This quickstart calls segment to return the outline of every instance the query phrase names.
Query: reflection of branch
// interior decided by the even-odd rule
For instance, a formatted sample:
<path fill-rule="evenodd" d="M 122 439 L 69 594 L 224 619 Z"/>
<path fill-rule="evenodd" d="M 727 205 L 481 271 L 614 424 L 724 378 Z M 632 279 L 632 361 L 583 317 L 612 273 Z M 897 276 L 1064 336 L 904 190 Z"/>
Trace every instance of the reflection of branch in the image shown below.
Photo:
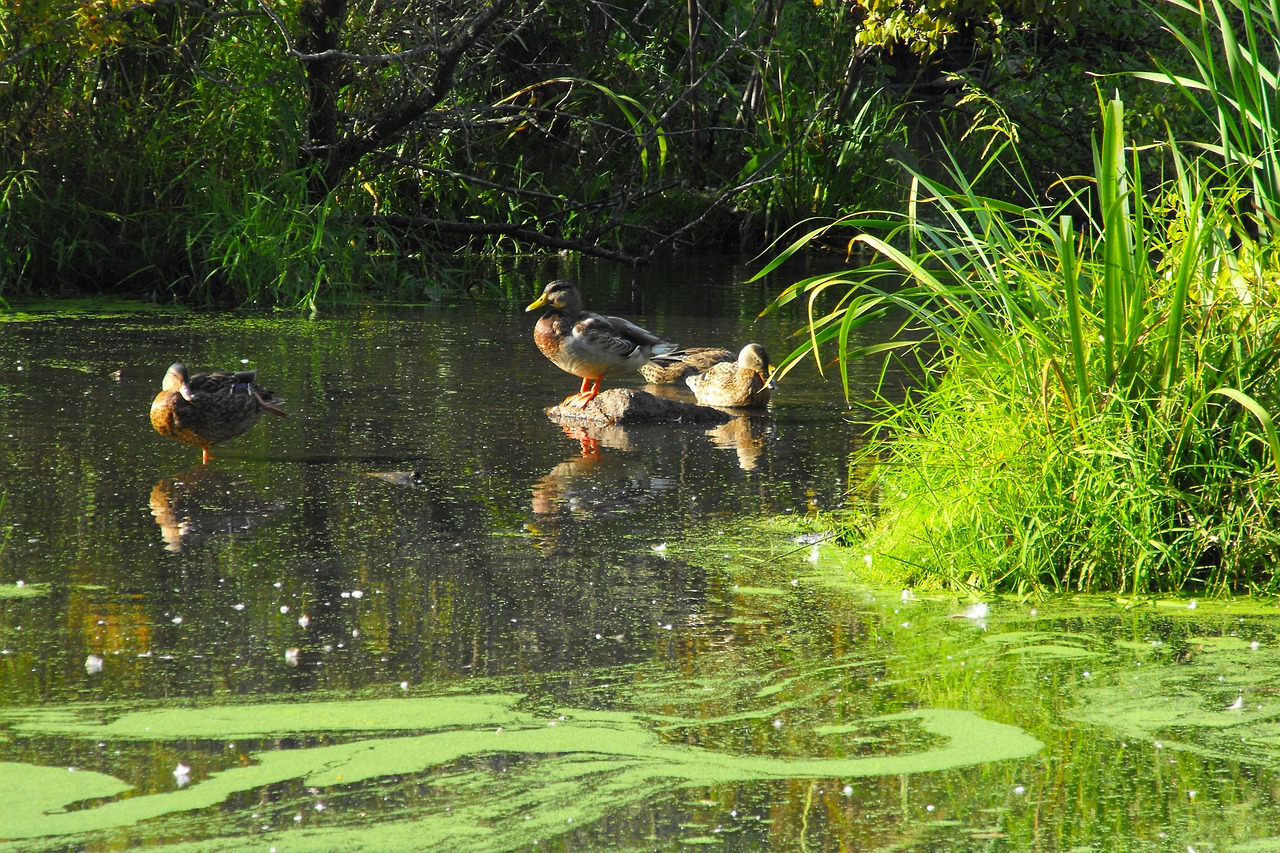
<path fill-rule="evenodd" d="M 647 262 L 648 258 L 629 255 L 603 248 L 590 242 L 567 239 L 526 227 L 501 223 L 462 222 L 421 217 L 386 215 L 369 215 L 354 218 L 355 223 L 367 226 L 380 226 L 407 231 L 411 229 L 433 230 L 438 232 L 478 236 L 500 235 L 542 246 L 563 250 L 574 251 L 636 267 Z"/>

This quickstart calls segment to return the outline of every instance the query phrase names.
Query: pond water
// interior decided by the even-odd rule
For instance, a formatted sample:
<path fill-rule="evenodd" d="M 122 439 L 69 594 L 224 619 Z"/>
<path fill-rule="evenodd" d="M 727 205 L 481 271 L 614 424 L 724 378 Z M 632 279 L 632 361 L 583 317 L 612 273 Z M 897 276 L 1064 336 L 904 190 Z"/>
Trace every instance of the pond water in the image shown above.
<path fill-rule="evenodd" d="M 716 427 L 673 425 L 603 431 L 593 454 L 543 413 L 578 386 L 535 351 L 524 306 L 555 273 L 580 278 L 591 307 L 632 317 L 680 342 L 731 346 L 757 339 L 781 355 L 797 317 L 754 318 L 785 279 L 745 287 L 746 267 L 730 262 L 656 266 L 636 279 L 583 263 L 507 273 L 452 304 L 357 309 L 316 317 L 154 311 L 28 314 L 0 324 L 0 851 L 162 847 L 194 851 L 569 850 L 1280 850 L 1280 680 L 1276 609 L 1263 602 L 957 601 L 865 587 L 801 521 L 840 505 L 856 437 L 837 384 L 802 368 L 786 379 L 768 414 Z M 255 366 L 291 412 L 215 449 L 213 462 L 152 432 L 146 411 L 173 359 L 197 368 Z M 856 375 L 866 394 L 877 373 L 867 364 Z M 642 387 L 640 377 L 606 381 L 606 387 Z"/>

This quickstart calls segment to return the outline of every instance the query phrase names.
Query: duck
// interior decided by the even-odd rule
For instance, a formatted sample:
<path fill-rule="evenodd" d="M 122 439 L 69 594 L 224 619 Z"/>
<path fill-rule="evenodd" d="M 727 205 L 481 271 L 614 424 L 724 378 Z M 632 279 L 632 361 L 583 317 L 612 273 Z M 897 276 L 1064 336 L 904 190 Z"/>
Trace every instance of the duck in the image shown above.
<path fill-rule="evenodd" d="M 691 347 L 674 351 L 665 355 L 658 355 L 640 367 L 640 372 L 649 383 L 657 385 L 677 384 L 690 375 L 704 372 L 719 363 L 735 361 L 736 355 L 730 349 L 705 347 Z"/>
<path fill-rule="evenodd" d="M 688 376 L 685 380 L 699 404 L 718 407 L 739 408 L 764 408 L 768 403 L 774 388 L 769 376 L 770 368 L 768 353 L 759 343 L 750 343 L 743 347 L 735 361 L 716 364 L 704 373 Z"/>
<path fill-rule="evenodd" d="M 256 384 L 257 371 L 219 371 L 191 375 L 184 363 L 176 362 L 168 368 L 162 383 L 162 391 L 155 397 L 150 410 L 150 423 L 160 435 L 202 448 L 204 465 L 211 459 L 210 449 L 213 445 L 246 433 L 266 411 L 285 418 L 288 414 L 279 406 L 284 402 L 281 397 Z"/>
<path fill-rule="evenodd" d="M 550 361 L 563 370 L 582 379 L 580 391 L 566 398 L 561 405 L 585 408 L 600 392 L 600 385 L 604 377 L 637 370 L 655 356 L 666 355 L 678 349 L 678 345 L 623 318 L 602 315 L 584 310 L 581 292 L 573 281 L 558 279 L 547 284 L 541 296 L 526 307 L 526 312 L 545 307 L 550 309 L 538 321 L 534 329 L 534 339 L 538 348 Z"/>

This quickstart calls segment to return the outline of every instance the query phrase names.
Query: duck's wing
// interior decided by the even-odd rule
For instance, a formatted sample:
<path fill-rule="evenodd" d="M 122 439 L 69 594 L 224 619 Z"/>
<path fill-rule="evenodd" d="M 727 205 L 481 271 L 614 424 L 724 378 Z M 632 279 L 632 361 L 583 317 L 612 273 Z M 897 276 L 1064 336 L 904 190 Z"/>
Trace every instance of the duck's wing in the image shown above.
<path fill-rule="evenodd" d="M 239 390 L 244 392 L 256 380 L 257 370 L 233 372 L 220 370 L 207 374 L 201 373 L 189 377 L 187 387 L 192 398 L 199 396 L 216 394 Z"/>
<path fill-rule="evenodd" d="M 572 330 L 572 336 L 578 344 L 599 352 L 612 354 L 620 358 L 629 358 L 637 349 L 645 348 L 651 353 L 666 353 L 678 349 L 677 345 L 623 318 L 600 315 L 588 312 L 582 314 Z"/>
<path fill-rule="evenodd" d="M 735 354 L 729 350 L 721 348 L 693 347 L 675 350 L 669 353 L 655 355 L 653 361 L 660 364 L 674 364 L 679 363 L 699 372 L 704 372 L 716 364 L 734 360 Z"/>

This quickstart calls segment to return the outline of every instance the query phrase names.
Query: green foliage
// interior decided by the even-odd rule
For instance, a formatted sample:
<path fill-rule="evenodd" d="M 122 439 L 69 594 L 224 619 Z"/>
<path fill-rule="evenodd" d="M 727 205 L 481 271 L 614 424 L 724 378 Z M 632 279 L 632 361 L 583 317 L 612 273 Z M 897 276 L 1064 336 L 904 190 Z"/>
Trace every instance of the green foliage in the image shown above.
<path fill-rule="evenodd" d="M 1237 231 L 1229 176 L 1202 176 L 1179 158 L 1179 175 L 1154 202 L 1143 196 L 1138 156 L 1124 147 L 1122 104 L 1106 102 L 1093 180 L 1058 207 L 1024 208 L 983 196 L 959 173 L 955 191 L 920 177 L 920 191 L 906 217 L 856 218 L 838 224 L 884 259 L 860 274 L 807 278 L 784 291 L 776 306 L 804 296 L 810 305 L 810 339 L 782 362 L 783 370 L 833 344 L 842 368 L 851 357 L 881 351 L 917 348 L 916 337 L 857 350 L 850 332 L 888 310 L 903 311 L 941 348 L 937 361 L 923 361 L 928 381 L 923 395 L 881 409 L 883 436 L 862 461 L 888 460 L 871 478 L 884 504 L 868 539 L 883 553 L 951 585 L 1018 590 L 1152 590 L 1273 586 L 1271 567 L 1280 551 L 1280 530 L 1272 508 L 1280 496 L 1280 444 L 1267 406 L 1277 395 L 1280 318 L 1264 307 L 1276 297 L 1263 261 Z M 1074 209 L 1098 211 L 1079 224 L 1067 214 Z M 791 244 L 792 252 L 819 235 L 812 231 Z M 838 296 L 834 307 L 822 308 L 826 294 Z"/>
<path fill-rule="evenodd" d="M 843 118 L 826 102 L 806 104 L 786 92 L 785 76 L 779 91 L 768 90 L 765 117 L 758 127 L 757 144 L 747 149 L 751 156 L 745 163 L 739 180 L 751 184 L 765 174 L 772 177 L 750 188 L 740 202 L 761 217 L 757 228 L 766 238 L 775 238 L 791 227 L 814 216 L 840 214 L 853 207 L 897 203 L 901 198 L 901 183 L 897 170 L 885 170 L 884 151 L 906 143 L 902 107 L 880 93 L 855 94 L 856 112 Z"/>
<path fill-rule="evenodd" d="M 1165 0 L 1170 8 L 1181 11 L 1199 24 L 1198 31 L 1182 27 L 1169 15 L 1161 14 L 1164 24 L 1179 40 L 1195 72 L 1183 75 L 1157 61 L 1159 72 L 1138 72 L 1136 77 L 1175 87 L 1218 133 L 1218 140 L 1201 146 L 1221 159 L 1226 168 L 1244 170 L 1259 217 L 1258 226 L 1274 232 L 1280 217 L 1280 117 L 1276 111 L 1280 83 L 1275 72 L 1280 55 L 1280 7 L 1255 0 L 1211 0 L 1209 5 L 1181 0 Z"/>
<path fill-rule="evenodd" d="M 426 259 L 448 253 L 578 249 L 637 263 L 665 248 L 751 249 L 807 218 L 902 203 L 906 173 L 884 167 L 887 155 L 930 157 L 903 102 L 913 81 L 936 82 L 939 66 L 973 71 L 955 131 L 982 143 L 1059 123 L 1079 134 L 1085 62 L 1099 54 L 1107 64 L 1134 52 L 1132 40 L 1092 54 L 1094 39 L 1059 51 L 1057 39 L 1084 15 L 1070 0 L 1035 7 L 972 1 L 915 5 L 733 1 L 717 4 L 632 4 L 625 13 L 590 0 L 537 4 L 459 4 L 437 1 L 273 4 L 228 0 L 207 4 L 133 4 L 120 0 L 23 0 L 0 9 L 0 208 L 0 294 L 114 291 L 210 304 L 258 300 L 293 306 L 368 291 L 433 291 L 441 283 Z M 1153 30 L 1122 2 L 1090 4 L 1088 24 L 1121 32 Z M 1067 140 L 1040 150 L 1052 164 L 1088 146 Z M 937 113 L 955 106 L 948 95 L 921 108 L 932 134 Z M 1061 63 L 1039 64 L 1040 54 L 1052 50 Z M 922 55 L 900 49 L 906 38 Z"/>
<path fill-rule="evenodd" d="M 996 38 L 1014 21 L 1031 28 L 1070 28 L 1083 12 L 1092 11 L 1092 5 L 1084 0 L 935 0 L 846 0 L 841 4 L 864 20 L 858 36 L 859 43 L 878 47 L 901 46 L 924 56 L 944 50 L 949 40 L 966 30 L 979 30 L 988 38 Z"/>

